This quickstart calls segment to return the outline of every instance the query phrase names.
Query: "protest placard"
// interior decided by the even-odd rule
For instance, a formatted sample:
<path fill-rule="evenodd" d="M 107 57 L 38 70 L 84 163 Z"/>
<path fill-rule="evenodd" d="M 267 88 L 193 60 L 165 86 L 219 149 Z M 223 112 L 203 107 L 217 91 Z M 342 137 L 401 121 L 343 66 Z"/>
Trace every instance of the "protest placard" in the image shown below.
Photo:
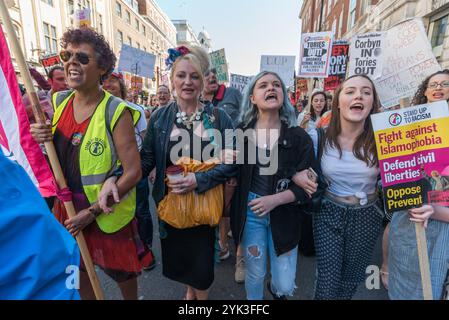
<path fill-rule="evenodd" d="M 365 74 L 369 76 L 373 79 L 380 77 L 382 73 L 382 60 L 383 48 L 385 44 L 385 32 L 377 32 L 375 33 L 371 33 L 354 36 L 351 40 L 350 49 L 349 75 L 350 76 L 358 74 Z"/>
<path fill-rule="evenodd" d="M 236 74 L 232 74 L 231 72 L 230 76 L 231 76 L 230 86 L 238 90 L 239 90 L 242 94 L 246 86 L 251 80 L 253 77 Z"/>
<path fill-rule="evenodd" d="M 302 35 L 299 66 L 299 76 L 305 78 L 325 78 L 328 76 L 329 68 L 329 63 L 333 36 L 332 32 L 321 32 L 317 33 L 306 33 Z"/>
<path fill-rule="evenodd" d="M 338 40 L 333 43 L 331 53 L 329 72 L 329 76 L 324 80 L 324 90 L 327 91 L 335 90 L 344 80 L 346 76 L 347 66 L 348 60 L 349 42 L 342 40 Z"/>
<path fill-rule="evenodd" d="M 211 65 L 215 68 L 217 72 L 216 76 L 219 83 L 225 83 L 229 82 L 228 67 L 225 53 L 225 49 L 221 49 L 210 53 L 211 63 Z"/>
<path fill-rule="evenodd" d="M 91 14 L 91 10 L 88 8 L 84 9 L 75 10 L 74 14 L 75 16 L 75 26 L 80 27 L 91 27 L 91 17 L 90 19 Z"/>
<path fill-rule="evenodd" d="M 296 56 L 283 56 L 265 55 L 261 55 L 260 71 L 269 71 L 277 73 L 287 87 L 291 87 L 294 83 L 295 65 Z"/>
<path fill-rule="evenodd" d="M 371 119 L 373 126 L 384 194 L 385 210 L 390 213 L 421 206 L 428 203 L 449 206 L 449 145 L 449 109 L 446 100 L 397 110 L 389 111 L 372 115 Z"/>
<path fill-rule="evenodd" d="M 154 72 L 155 62 L 156 56 L 152 54 L 125 44 L 123 44 L 121 49 L 118 68 L 119 72 L 128 72 L 140 76 L 148 78 L 154 78 Z"/>
<path fill-rule="evenodd" d="M 306 92 L 308 91 L 308 86 L 307 79 L 296 78 L 296 89 L 297 91 Z"/>
<path fill-rule="evenodd" d="M 63 65 L 58 54 L 49 54 L 51 55 L 46 55 L 41 57 L 40 60 L 41 65 L 43 66 L 45 71 L 48 77 L 49 72 L 52 68 L 56 66 L 60 66 L 63 67 Z"/>
<path fill-rule="evenodd" d="M 433 53 L 423 25 L 422 21 L 417 19 L 411 19 L 399 24 L 387 31 L 385 45 L 382 51 L 382 76 L 374 81 L 382 104 L 386 108 L 393 106 L 398 105 L 400 98 L 413 97 L 422 81 L 428 76 L 441 69 Z"/>

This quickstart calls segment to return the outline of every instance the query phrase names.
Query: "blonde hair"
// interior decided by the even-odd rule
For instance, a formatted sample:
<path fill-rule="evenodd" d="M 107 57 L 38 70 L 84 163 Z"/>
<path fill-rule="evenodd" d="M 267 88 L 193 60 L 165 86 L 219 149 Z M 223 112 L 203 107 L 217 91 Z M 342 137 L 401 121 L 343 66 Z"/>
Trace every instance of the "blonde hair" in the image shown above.
<path fill-rule="evenodd" d="M 205 72 L 209 69 L 210 65 L 210 61 L 208 53 L 202 48 L 197 46 L 189 47 L 191 46 L 186 46 L 190 51 L 188 54 L 178 57 L 173 64 L 170 75 L 170 80 L 173 86 L 173 80 L 175 71 L 178 63 L 183 60 L 186 60 L 190 62 L 199 75 L 202 83 L 204 82 L 204 76 Z"/>

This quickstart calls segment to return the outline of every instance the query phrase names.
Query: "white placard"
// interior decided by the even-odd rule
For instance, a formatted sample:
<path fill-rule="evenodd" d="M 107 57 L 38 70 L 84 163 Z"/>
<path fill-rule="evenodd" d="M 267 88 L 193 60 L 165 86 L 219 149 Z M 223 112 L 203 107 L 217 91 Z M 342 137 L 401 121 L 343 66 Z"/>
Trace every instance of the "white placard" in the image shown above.
<path fill-rule="evenodd" d="M 295 63 L 296 56 L 289 56 L 261 55 L 260 71 L 269 71 L 277 73 L 287 87 L 294 85 Z"/>
<path fill-rule="evenodd" d="M 371 79 L 376 79 L 380 77 L 382 73 L 382 61 L 383 49 L 385 42 L 385 32 L 377 32 L 375 33 L 371 33 L 354 36 L 351 40 L 350 49 L 349 76 L 360 74 L 368 75 Z"/>
<path fill-rule="evenodd" d="M 331 50 L 332 46 L 333 36 L 332 32 L 321 32 L 317 33 L 307 33 L 302 35 L 299 66 L 299 77 L 306 78 L 326 78 L 328 75 Z"/>

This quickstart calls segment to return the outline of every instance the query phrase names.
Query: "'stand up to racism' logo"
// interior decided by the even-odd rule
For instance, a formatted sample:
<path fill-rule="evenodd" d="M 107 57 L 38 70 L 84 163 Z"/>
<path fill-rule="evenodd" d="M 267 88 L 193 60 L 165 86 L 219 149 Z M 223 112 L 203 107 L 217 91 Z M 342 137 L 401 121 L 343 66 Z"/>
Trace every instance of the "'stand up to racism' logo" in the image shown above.
<path fill-rule="evenodd" d="M 399 113 L 395 113 L 391 115 L 390 115 L 389 119 L 389 123 L 393 126 L 398 126 L 402 121 L 402 117 Z"/>
<path fill-rule="evenodd" d="M 105 149 L 105 143 L 102 139 L 96 138 L 89 140 L 87 144 L 86 145 L 85 149 L 89 151 L 91 155 L 95 156 L 99 156 L 102 155 Z"/>

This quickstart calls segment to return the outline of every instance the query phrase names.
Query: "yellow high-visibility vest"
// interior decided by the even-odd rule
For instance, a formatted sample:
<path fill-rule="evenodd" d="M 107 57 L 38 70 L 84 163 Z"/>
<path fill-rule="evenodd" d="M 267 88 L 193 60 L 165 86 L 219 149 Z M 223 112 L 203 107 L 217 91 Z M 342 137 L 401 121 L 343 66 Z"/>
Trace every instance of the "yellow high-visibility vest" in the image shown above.
<path fill-rule="evenodd" d="M 98 195 L 104 182 L 109 175 L 119 167 L 120 163 L 114 146 L 112 133 L 119 118 L 124 110 L 128 110 L 132 113 L 134 124 L 136 124 L 140 117 L 140 113 L 136 110 L 130 107 L 122 100 L 113 96 L 104 90 L 104 97 L 97 107 L 93 114 L 85 134 L 82 138 L 79 155 L 79 164 L 83 189 L 86 196 L 91 205 L 98 201 Z M 97 217 L 96 221 L 100 229 L 106 233 L 113 233 L 118 231 L 128 224 L 135 217 L 136 203 L 136 190 L 134 187 L 121 201 L 119 204 L 114 205 L 114 212 L 111 214 L 102 214 Z M 54 94 L 52 98 L 55 109 L 52 124 L 52 132 L 54 134 L 63 111 L 74 94 L 74 91 L 64 91 Z"/>

